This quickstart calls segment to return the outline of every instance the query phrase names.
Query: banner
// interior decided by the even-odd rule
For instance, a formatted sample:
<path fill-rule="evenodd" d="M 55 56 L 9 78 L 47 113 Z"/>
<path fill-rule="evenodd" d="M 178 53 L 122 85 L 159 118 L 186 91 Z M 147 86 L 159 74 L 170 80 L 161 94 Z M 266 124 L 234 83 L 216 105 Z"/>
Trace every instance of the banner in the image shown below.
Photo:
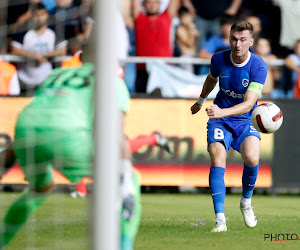
<path fill-rule="evenodd" d="M 196 101 L 181 99 L 132 99 L 125 123 L 125 130 L 128 136 L 132 139 L 138 136 L 152 133 L 155 131 L 159 131 L 169 139 L 171 145 L 174 150 L 174 154 L 168 154 L 158 147 L 150 146 L 146 146 L 132 155 L 134 166 L 141 172 L 141 184 L 147 186 L 176 186 L 189 185 L 203 187 L 208 186 L 208 179 L 210 159 L 207 150 L 206 134 L 207 132 L 206 127 L 208 119 L 205 110 L 206 107 L 213 104 L 211 100 L 207 100 L 200 112 L 195 115 L 191 115 L 190 106 Z M 4 133 L 8 135 L 13 139 L 14 133 L 14 128 L 18 114 L 26 105 L 30 103 L 31 98 L 10 97 L 0 97 L 0 133 Z M 262 134 L 261 147 L 261 155 L 260 168 L 256 187 L 270 187 L 272 184 L 272 173 L 270 165 L 273 158 L 274 138 L 273 134 Z M 225 182 L 228 187 L 241 187 L 241 179 L 243 168 L 243 162 L 238 152 L 230 150 L 228 155 Z M 7 173 L 0 183 L 21 184 L 23 179 L 22 170 L 19 168 L 14 168 L 11 172 Z M 69 184 L 66 180 L 56 173 L 54 176 L 56 184 Z"/>
<path fill-rule="evenodd" d="M 4 133 L 8 135 L 12 138 L 14 137 L 14 129 L 17 119 L 19 112 L 26 106 L 31 102 L 31 98 L 25 97 L 0 97 L 0 133 Z"/>
<path fill-rule="evenodd" d="M 206 129 L 208 118 L 205 111 L 205 108 L 213 104 L 212 100 L 207 100 L 199 113 L 192 115 L 190 109 L 195 100 L 175 99 L 132 99 L 129 111 L 126 118 L 125 129 L 126 133 L 131 139 L 144 134 L 150 134 L 155 131 L 159 131 L 164 135 L 169 138 L 171 145 L 174 149 L 174 153 L 170 155 L 159 148 L 151 146 L 145 147 L 133 154 L 133 160 L 134 164 L 141 173 L 141 177 L 142 185 L 157 186 L 176 186 L 181 185 L 204 186 L 208 186 L 208 179 L 210 159 L 207 149 L 207 143 L 206 139 L 207 133 Z M 272 176 L 270 164 L 273 158 L 274 138 L 274 134 L 261 134 L 262 138 L 261 143 L 261 153 L 260 168 L 257 182 L 257 186 L 262 187 L 270 187 L 272 184 Z M 225 178 L 226 186 L 231 187 L 241 187 L 241 182 L 243 167 L 243 162 L 239 153 L 231 149 L 228 154 Z"/>

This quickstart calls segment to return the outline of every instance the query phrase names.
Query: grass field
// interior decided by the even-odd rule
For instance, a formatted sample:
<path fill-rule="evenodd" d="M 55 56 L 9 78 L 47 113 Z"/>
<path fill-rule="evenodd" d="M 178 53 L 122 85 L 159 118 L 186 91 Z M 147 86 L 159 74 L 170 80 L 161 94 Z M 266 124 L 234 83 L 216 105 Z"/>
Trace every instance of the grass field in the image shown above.
<path fill-rule="evenodd" d="M 300 237 L 300 196 L 270 196 L 256 195 L 253 201 L 258 222 L 257 228 L 249 229 L 244 225 L 239 208 L 240 195 L 227 195 L 225 204 L 228 232 L 222 233 L 209 233 L 214 224 L 211 197 L 206 194 L 142 194 L 143 214 L 139 233 L 136 240 L 135 249 L 144 250 L 149 249 L 179 249 L 187 250 L 198 249 L 287 249 L 300 249 L 300 241 L 269 242 L 264 240 L 264 234 L 296 234 Z M 30 220 L 26 227 L 21 230 L 17 236 L 6 249 L 70 249 L 74 250 L 88 249 L 87 215 L 88 199 L 72 199 L 66 194 L 53 194 L 41 207 Z M 3 216 L 8 206 L 16 197 L 16 193 L 0 193 L 1 218 Z M 201 220 L 205 220 L 205 225 L 195 226 L 191 224 Z M 55 215 L 55 219 L 51 216 Z"/>

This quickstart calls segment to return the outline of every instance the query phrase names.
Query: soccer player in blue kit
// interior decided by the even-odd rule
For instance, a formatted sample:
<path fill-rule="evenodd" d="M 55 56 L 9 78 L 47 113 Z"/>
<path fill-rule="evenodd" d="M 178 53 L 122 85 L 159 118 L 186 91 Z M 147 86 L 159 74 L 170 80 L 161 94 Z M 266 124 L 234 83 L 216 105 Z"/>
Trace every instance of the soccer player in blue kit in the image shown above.
<path fill-rule="evenodd" d="M 253 27 L 248 21 L 238 21 L 232 25 L 230 35 L 230 45 L 231 49 L 215 53 L 211 60 L 210 72 L 205 81 L 202 91 L 198 100 L 191 108 L 192 114 L 196 114 L 200 110 L 208 95 L 214 88 L 218 80 L 220 89 L 214 101 L 214 104 L 207 108 L 206 112 L 209 117 L 207 128 L 208 151 L 210 155 L 211 161 L 209 180 L 216 217 L 216 223 L 211 232 L 222 232 L 227 231 L 226 220 L 224 210 L 225 193 L 226 191 L 224 180 L 227 153 L 230 147 L 240 152 L 244 162 L 244 167 L 242 179 L 243 187 L 241 202 L 240 207 L 245 223 L 247 227 L 255 227 L 257 223 L 251 204 L 251 200 L 258 172 L 260 151 L 260 133 L 252 126 L 251 119 L 251 113 L 257 105 L 257 100 L 263 88 L 267 74 L 267 68 L 262 58 L 250 52 L 249 47 L 253 45 Z"/>

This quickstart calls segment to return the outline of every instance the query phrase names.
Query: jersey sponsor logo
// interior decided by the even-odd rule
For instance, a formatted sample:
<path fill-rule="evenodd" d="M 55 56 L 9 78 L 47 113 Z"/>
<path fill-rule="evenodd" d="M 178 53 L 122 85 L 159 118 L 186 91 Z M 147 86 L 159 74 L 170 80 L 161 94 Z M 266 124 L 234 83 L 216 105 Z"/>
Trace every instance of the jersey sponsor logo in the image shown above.
<path fill-rule="evenodd" d="M 245 78 L 242 80 L 242 83 L 243 87 L 247 87 L 249 84 L 249 80 Z"/>
<path fill-rule="evenodd" d="M 225 94 L 234 98 L 244 98 L 244 94 L 240 94 L 235 92 L 231 90 L 227 90 L 223 88 L 221 88 L 222 90 Z"/>

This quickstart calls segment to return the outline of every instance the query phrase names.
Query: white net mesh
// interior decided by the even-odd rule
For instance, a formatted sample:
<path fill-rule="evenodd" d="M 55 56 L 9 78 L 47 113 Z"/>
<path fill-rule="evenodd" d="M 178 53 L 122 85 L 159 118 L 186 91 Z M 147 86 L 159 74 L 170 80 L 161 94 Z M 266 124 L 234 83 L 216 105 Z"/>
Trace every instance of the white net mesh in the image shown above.
<path fill-rule="evenodd" d="M 50 0 L 0 0 L 0 7 L 0 155 L 1 173 L 0 212 L 1 216 L 0 247 L 7 244 L 7 249 L 89 249 L 88 224 L 88 199 L 82 199 L 90 188 L 91 178 L 84 177 L 81 186 L 76 187 L 72 184 L 68 174 L 59 168 L 53 167 L 61 165 L 63 161 L 61 156 L 64 146 L 59 132 L 55 131 L 44 141 L 38 136 L 37 131 L 43 128 L 48 121 L 46 117 L 44 125 L 40 127 L 33 122 L 29 125 L 30 121 L 38 121 L 34 119 L 40 117 L 45 109 L 35 109 L 31 114 L 27 113 L 20 121 L 27 123 L 26 135 L 22 140 L 18 129 L 24 125 L 16 126 L 18 117 L 24 108 L 31 102 L 34 107 L 33 96 L 38 94 L 38 89 L 63 61 L 66 65 L 80 63 L 79 59 L 65 62 L 81 50 L 87 51 L 84 57 L 91 58 L 88 52 L 94 23 L 92 12 L 94 0 L 64 0 L 60 1 Z M 83 83 L 90 82 L 90 78 L 82 75 L 83 71 L 79 71 L 71 76 L 76 80 L 72 82 L 61 80 L 62 86 L 71 88 L 80 87 Z M 53 140 L 53 146 L 50 158 L 44 154 L 44 159 L 37 159 L 42 151 L 38 145 L 46 145 L 47 141 L 59 137 L 58 141 Z M 65 92 L 58 90 L 47 94 L 51 96 L 63 96 Z M 48 196 L 45 191 L 50 188 L 52 182 L 55 190 Z M 49 114 L 57 112 L 59 108 L 49 107 Z M 62 76 L 54 73 L 53 83 Z M 27 149 L 20 153 L 21 144 Z M 52 167 L 47 173 L 48 163 Z M 34 185 L 29 186 L 28 181 Z M 49 124 L 52 122 L 49 116 Z M 61 127 L 67 124 L 61 123 Z M 16 144 L 16 138 L 20 139 Z M 88 145 L 80 145 L 86 148 Z"/>

